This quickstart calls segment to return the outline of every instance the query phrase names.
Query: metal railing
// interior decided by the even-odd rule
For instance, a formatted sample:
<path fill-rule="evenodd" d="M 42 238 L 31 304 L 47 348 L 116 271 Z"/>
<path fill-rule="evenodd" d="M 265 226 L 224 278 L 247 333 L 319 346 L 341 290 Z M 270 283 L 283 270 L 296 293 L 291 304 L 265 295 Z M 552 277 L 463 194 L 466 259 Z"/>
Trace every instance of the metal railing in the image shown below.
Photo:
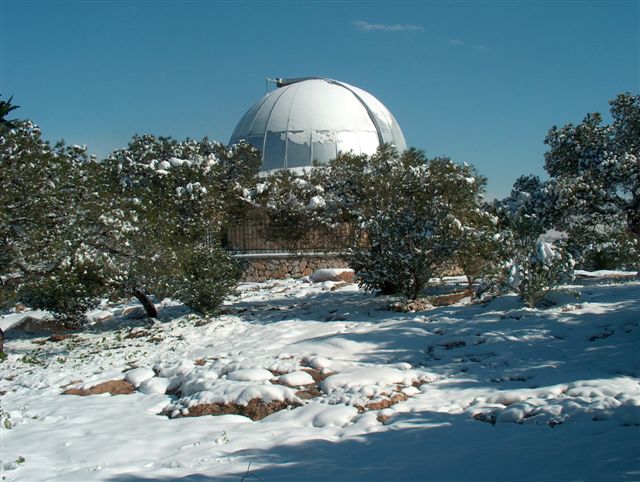
<path fill-rule="evenodd" d="M 222 244 L 224 249 L 233 254 L 285 253 L 289 254 L 306 253 L 340 253 L 345 251 L 352 232 L 351 226 L 345 223 L 334 227 L 311 227 L 300 232 L 295 232 L 290 228 L 270 226 L 265 220 L 249 220 L 242 223 L 228 227 L 223 235 Z"/>

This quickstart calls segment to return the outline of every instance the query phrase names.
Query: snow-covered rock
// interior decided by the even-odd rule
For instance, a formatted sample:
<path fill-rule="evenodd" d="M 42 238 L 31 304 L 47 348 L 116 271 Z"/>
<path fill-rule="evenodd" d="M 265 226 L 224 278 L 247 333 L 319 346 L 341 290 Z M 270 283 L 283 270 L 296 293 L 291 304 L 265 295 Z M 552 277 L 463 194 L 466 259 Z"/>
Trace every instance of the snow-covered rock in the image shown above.
<path fill-rule="evenodd" d="M 295 387 L 313 384 L 314 380 L 312 376 L 308 373 L 303 371 L 296 371 L 280 376 L 278 379 L 279 383 L 292 387 Z"/>
<path fill-rule="evenodd" d="M 155 376 L 155 372 L 149 368 L 136 368 L 126 372 L 124 377 L 125 381 L 131 383 L 137 389 L 142 383 L 151 378 Z"/>

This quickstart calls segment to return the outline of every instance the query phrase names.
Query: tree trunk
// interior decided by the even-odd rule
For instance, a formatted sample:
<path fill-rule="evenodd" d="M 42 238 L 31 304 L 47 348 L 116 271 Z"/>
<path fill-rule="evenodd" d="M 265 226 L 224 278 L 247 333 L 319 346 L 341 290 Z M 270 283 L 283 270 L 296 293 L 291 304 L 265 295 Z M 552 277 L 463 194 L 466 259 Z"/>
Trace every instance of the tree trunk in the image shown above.
<path fill-rule="evenodd" d="M 2 329 L 0 327 L 0 354 L 4 353 L 4 346 L 3 348 L 4 340 L 4 333 Z"/>
<path fill-rule="evenodd" d="M 156 308 L 154 304 L 150 298 L 143 291 L 138 288 L 134 288 L 132 291 L 133 295 L 139 300 L 146 312 L 149 317 L 154 319 L 158 317 L 158 313 Z"/>

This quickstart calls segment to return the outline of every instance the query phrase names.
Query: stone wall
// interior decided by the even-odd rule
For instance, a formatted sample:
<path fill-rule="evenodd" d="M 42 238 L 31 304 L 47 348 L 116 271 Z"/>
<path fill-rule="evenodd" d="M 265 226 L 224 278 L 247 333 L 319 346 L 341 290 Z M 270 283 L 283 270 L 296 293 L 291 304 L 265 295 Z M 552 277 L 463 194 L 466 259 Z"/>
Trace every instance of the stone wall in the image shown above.
<path fill-rule="evenodd" d="M 297 278 L 309 275 L 318 269 L 333 268 L 344 268 L 348 267 L 346 261 L 339 257 L 334 255 L 321 256 L 305 255 L 266 255 L 257 257 L 258 256 L 241 256 L 237 257 L 245 263 L 243 276 L 241 281 L 250 282 L 256 282 L 265 281 L 270 279 Z"/>

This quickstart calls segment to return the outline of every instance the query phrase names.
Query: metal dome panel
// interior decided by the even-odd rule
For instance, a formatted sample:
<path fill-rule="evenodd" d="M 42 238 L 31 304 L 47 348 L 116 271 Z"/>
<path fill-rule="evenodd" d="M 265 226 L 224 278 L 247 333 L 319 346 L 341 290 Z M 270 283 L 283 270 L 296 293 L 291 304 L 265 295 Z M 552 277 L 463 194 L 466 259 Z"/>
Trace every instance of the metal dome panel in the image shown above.
<path fill-rule="evenodd" d="M 356 154 L 373 154 L 381 143 L 392 143 L 401 151 L 407 149 L 404 137 L 396 120 L 383 104 L 368 92 L 348 84 L 329 79 L 310 78 L 287 81 L 278 80 L 280 87 L 266 95 L 248 110 L 237 125 L 231 137 L 230 143 L 236 143 L 243 139 L 261 150 L 263 154 L 262 170 L 307 166 L 326 163 L 342 152 L 352 152 Z"/>

